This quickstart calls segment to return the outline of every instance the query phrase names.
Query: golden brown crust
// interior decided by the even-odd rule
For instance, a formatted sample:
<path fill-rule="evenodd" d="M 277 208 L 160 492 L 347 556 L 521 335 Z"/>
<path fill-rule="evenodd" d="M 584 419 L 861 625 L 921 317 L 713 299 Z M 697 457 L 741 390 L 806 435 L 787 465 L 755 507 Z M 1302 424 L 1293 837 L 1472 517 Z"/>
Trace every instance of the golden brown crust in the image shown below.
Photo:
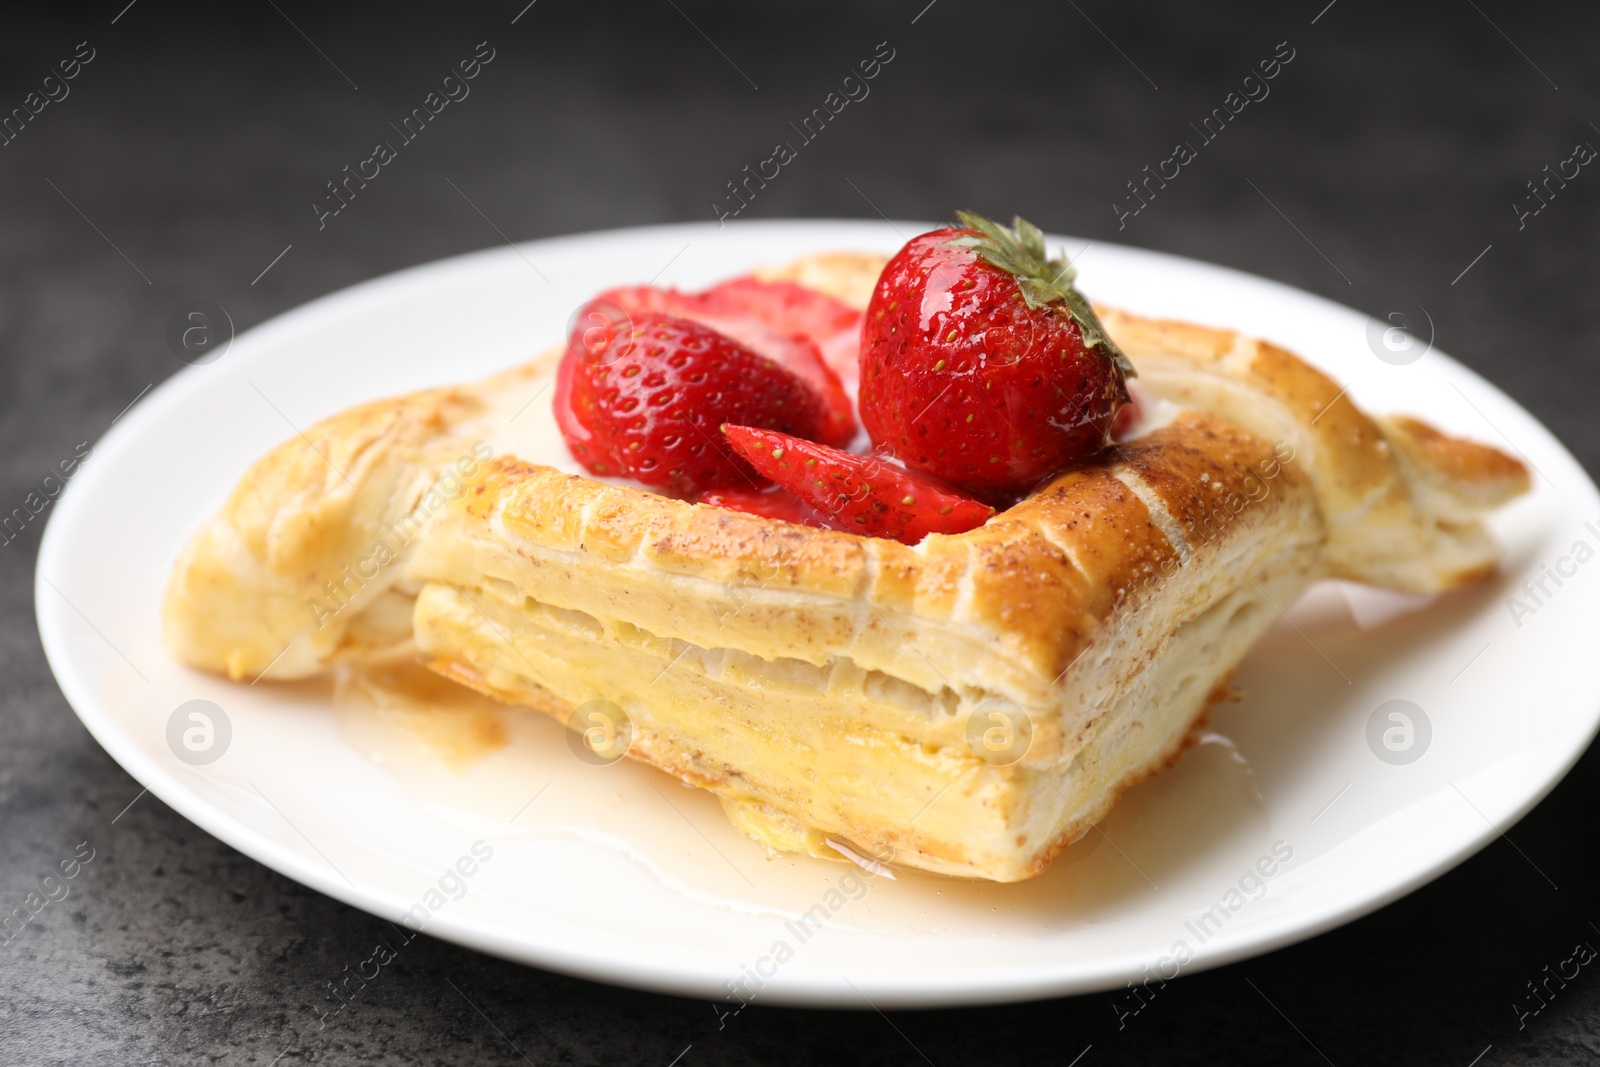
<path fill-rule="evenodd" d="M 454 389 L 439 389 L 357 406 L 321 422 L 279 446 L 247 471 L 216 518 L 199 531 L 177 562 L 163 610 L 168 647 L 190 664 L 246 679 L 268 666 L 298 634 L 301 646 L 284 654 L 289 671 L 333 654 L 343 637 L 344 627 L 317 627 L 309 605 L 321 601 L 333 605 L 325 584 L 359 597 L 362 578 L 351 579 L 344 569 L 367 556 L 386 525 L 404 519 L 433 479 L 418 476 L 415 463 L 452 427 L 480 411 L 473 399 Z"/>
<path fill-rule="evenodd" d="M 403 560 L 427 520 L 491 452 L 483 442 L 491 425 L 504 423 L 552 365 L 549 355 L 471 385 L 438 388 L 358 405 L 322 420 L 278 446 L 249 467 L 220 511 L 199 529 L 177 559 L 162 608 L 164 642 L 172 656 L 193 667 L 251 680 L 268 669 L 275 679 L 303 677 L 387 647 L 409 636 L 409 596 L 393 592 Z"/>
<path fill-rule="evenodd" d="M 1363 412 L 1334 380 L 1281 347 L 1227 331 L 1139 317 L 1105 307 L 1101 319 L 1140 370 L 1140 382 L 1165 398 L 1207 411 L 1283 445 L 1314 482 L 1328 528 L 1327 563 L 1331 575 L 1416 593 L 1435 593 L 1466 583 L 1492 569 L 1499 552 L 1478 523 L 1484 513 L 1527 490 L 1527 475 L 1522 463 L 1489 447 L 1445 435 L 1412 418 L 1375 418 Z"/>
<path fill-rule="evenodd" d="M 1525 464 L 1491 447 L 1450 436 L 1410 416 L 1392 416 L 1380 419 L 1387 436 L 1420 487 L 1436 495 L 1434 506 L 1446 520 L 1471 521 L 1479 514 L 1525 493 L 1531 486 L 1530 474 Z"/>
<path fill-rule="evenodd" d="M 1392 416 L 1388 421 L 1399 433 L 1395 436 L 1416 452 L 1419 461 L 1453 481 L 1474 485 L 1496 486 L 1499 495 L 1508 498 L 1526 491 L 1530 485 L 1529 474 L 1524 464 L 1488 446 L 1449 436 L 1414 418 L 1407 416 Z"/>

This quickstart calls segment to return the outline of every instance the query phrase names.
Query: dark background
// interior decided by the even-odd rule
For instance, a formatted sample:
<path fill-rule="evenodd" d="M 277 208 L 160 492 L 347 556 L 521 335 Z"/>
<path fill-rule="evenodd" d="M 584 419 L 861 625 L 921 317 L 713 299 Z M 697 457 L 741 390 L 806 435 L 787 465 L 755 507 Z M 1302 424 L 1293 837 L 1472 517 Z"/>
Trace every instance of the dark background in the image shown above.
<path fill-rule="evenodd" d="M 97 56 L 0 156 L 0 510 L 9 510 L 82 438 L 94 440 L 145 387 L 181 369 L 162 338 L 168 312 L 193 297 L 223 304 L 240 330 L 327 292 L 407 265 L 512 240 L 645 223 L 709 219 L 727 180 L 757 161 L 884 39 L 896 59 L 752 205 L 746 215 L 942 218 L 955 206 L 1033 219 L 1046 229 L 1181 253 L 1285 281 L 1371 312 L 1400 297 L 1428 308 L 1442 346 L 1531 408 L 1594 472 L 1600 462 L 1595 380 L 1598 174 L 1587 169 L 1520 232 L 1510 204 L 1582 139 L 1600 146 L 1600 6 L 1470 0 L 1417 7 L 1352 0 L 1236 5 L 1091 1 L 1031 7 L 969 0 L 875 4 L 573 3 L 500 4 L 338 8 L 296 0 L 185 8 L 157 0 L 0 15 L 0 110 L 11 109 L 84 39 Z M 323 1033 L 309 1011 L 326 981 L 388 930 L 381 921 L 311 892 L 239 855 L 146 796 L 108 826 L 141 790 L 85 733 L 59 693 L 38 646 L 30 590 L 41 520 L 0 554 L 0 903 L 9 909 L 85 837 L 98 851 L 71 891 L 0 952 L 0 1063 L 640 1063 L 644 1064 L 1005 1062 L 1104 1063 L 1567 1064 L 1600 1056 L 1600 976 L 1588 967 L 1520 1030 L 1512 1003 L 1581 941 L 1600 947 L 1595 818 L 1600 769 L 1595 753 L 1504 839 L 1428 887 L 1366 919 L 1282 952 L 1175 982 L 1119 1033 L 1110 994 L 982 1010 L 819 1012 L 753 1007 L 720 1029 L 708 1003 L 620 990 L 521 967 L 425 938 Z M 1283 40 L 1297 53 L 1271 88 L 1120 233 L 1110 204 L 1145 164 L 1154 164 Z M 309 204 L 484 39 L 494 63 L 321 233 Z"/>

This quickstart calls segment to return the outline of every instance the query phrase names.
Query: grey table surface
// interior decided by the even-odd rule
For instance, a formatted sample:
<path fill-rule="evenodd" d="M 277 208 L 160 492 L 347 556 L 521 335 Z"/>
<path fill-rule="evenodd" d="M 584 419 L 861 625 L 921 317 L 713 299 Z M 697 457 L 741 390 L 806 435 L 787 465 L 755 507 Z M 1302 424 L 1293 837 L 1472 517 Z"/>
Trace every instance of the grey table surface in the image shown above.
<path fill-rule="evenodd" d="M 1374 313 L 1400 298 L 1427 308 L 1440 344 L 1541 417 L 1592 472 L 1600 463 L 1595 374 L 1600 176 L 1586 167 L 1526 218 L 1527 183 L 1600 138 L 1600 7 L 1476 0 L 1415 8 L 1347 0 L 1264 5 L 1074 3 L 1032 7 L 954 0 L 760 6 L 687 0 L 587 7 L 563 1 L 330 9 L 295 0 L 212 8 L 117 0 L 50 12 L 9 10 L 0 24 L 0 108 L 21 107 L 33 90 L 57 95 L 0 148 L 0 510 L 10 511 L 81 441 L 94 440 L 143 389 L 182 368 L 162 339 L 170 310 L 192 297 L 221 303 L 241 330 L 314 297 L 395 269 L 510 240 L 661 221 L 709 219 L 727 181 L 754 164 L 883 40 L 896 58 L 743 215 L 944 218 L 954 206 L 1028 217 L 1049 229 L 1184 254 L 1268 276 Z M 43 514 L 0 550 L 0 908 L 13 909 L 83 840 L 95 850 L 69 892 L 0 950 L 0 1063 L 188 1063 L 979 1063 L 1562 1064 L 1600 1056 L 1600 977 L 1585 969 L 1527 1017 L 1528 986 L 1582 942 L 1600 947 L 1595 821 L 1600 770 L 1593 750 L 1533 813 L 1455 871 L 1370 917 L 1268 956 L 1177 981 L 1120 1030 L 1110 994 L 974 1010 L 818 1012 L 754 1006 L 722 1027 L 709 1003 L 591 984 L 425 939 L 334 1023 L 319 1031 L 313 1010 L 328 981 L 387 929 L 382 921 L 312 892 L 224 846 L 146 795 L 92 740 L 64 702 L 40 651 L 30 590 Z M 482 40 L 496 56 L 459 100 L 323 230 L 310 205 Z M 1295 58 L 1140 214 L 1120 220 L 1112 204 L 1284 42 Z M 68 83 L 43 80 L 74 54 L 91 57 Z"/>

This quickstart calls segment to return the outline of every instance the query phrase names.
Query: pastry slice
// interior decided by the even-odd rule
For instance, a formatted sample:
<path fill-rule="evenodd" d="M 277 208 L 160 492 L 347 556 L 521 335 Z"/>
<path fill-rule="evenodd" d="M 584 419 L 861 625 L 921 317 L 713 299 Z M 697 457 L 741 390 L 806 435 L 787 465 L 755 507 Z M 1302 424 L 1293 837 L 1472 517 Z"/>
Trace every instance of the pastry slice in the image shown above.
<path fill-rule="evenodd" d="M 512 446 L 533 455 L 563 448 L 546 409 L 542 420 L 530 408 L 549 387 L 553 355 L 470 385 L 434 389 L 362 404 L 323 420 L 269 452 L 249 468 L 219 511 L 194 534 L 177 561 L 162 604 L 163 640 L 170 654 L 185 664 L 240 680 L 285 680 L 312 676 L 339 665 L 387 655 L 410 641 L 416 585 L 405 578 L 405 564 L 418 534 L 488 459 Z"/>
<path fill-rule="evenodd" d="M 513 438 L 503 428 L 551 370 L 538 364 L 484 383 L 368 405 L 321 424 L 260 462 L 180 559 L 166 602 L 167 646 L 184 662 L 245 679 L 272 664 L 271 677 L 303 676 L 413 641 L 434 671 L 500 700 L 533 706 L 584 729 L 598 707 L 627 740 L 627 754 L 718 794 L 734 823 L 772 848 L 838 858 L 833 845 L 909 868 L 1000 881 L 1027 879 L 1107 813 L 1125 788 L 1177 758 L 1247 649 L 1312 580 L 1334 576 L 1422 594 L 1447 590 L 1490 574 L 1498 557 L 1480 516 L 1527 489 L 1526 470 L 1496 450 L 1442 435 L 1411 419 L 1373 420 L 1324 376 L 1280 348 L 1235 334 L 1102 311 L 1105 327 L 1138 367 L 1150 411 L 1133 436 L 1066 469 L 979 528 L 908 545 L 691 503 L 581 474 L 551 441 L 547 407 Z M 826 256 L 777 273 L 864 307 L 881 260 Z M 383 543 L 389 562 L 360 567 L 341 606 L 328 614 L 346 566 Z"/>
<path fill-rule="evenodd" d="M 593 700 L 629 725 L 629 755 L 719 794 L 734 823 L 775 849 L 835 856 L 829 840 L 883 861 L 953 875 L 1011 881 L 1030 877 L 1108 812 L 1122 790 L 1175 759 L 1249 647 L 1312 580 L 1336 576 L 1417 592 L 1440 592 L 1488 574 L 1496 553 L 1474 516 L 1526 487 L 1522 467 L 1491 449 L 1436 435 L 1407 420 L 1378 424 L 1345 403 L 1311 423 L 1339 391 L 1319 374 L 1273 347 L 1227 335 L 1115 317 L 1135 358 L 1165 353 L 1171 366 L 1140 362 L 1147 385 L 1194 402 L 1164 425 L 1072 469 L 977 530 L 906 545 L 697 506 L 501 457 L 433 523 L 409 564 L 422 585 L 414 618 L 417 644 L 435 669 L 486 694 L 563 716 Z M 1201 384 L 1252 415 L 1234 422 L 1201 407 Z M 1299 387 L 1279 395 L 1258 364 L 1295 375 Z M 1236 357 L 1230 363 L 1194 357 L 1208 346 Z"/>

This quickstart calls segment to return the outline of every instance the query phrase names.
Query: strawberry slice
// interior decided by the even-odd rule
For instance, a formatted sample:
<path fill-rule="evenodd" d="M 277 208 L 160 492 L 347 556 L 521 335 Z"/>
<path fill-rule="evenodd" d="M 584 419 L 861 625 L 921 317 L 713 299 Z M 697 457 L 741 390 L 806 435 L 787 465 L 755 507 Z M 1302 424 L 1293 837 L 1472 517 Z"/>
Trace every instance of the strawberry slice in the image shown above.
<path fill-rule="evenodd" d="M 850 330 L 852 362 L 859 339 L 859 315 L 840 304 L 836 306 L 854 319 L 854 326 L 844 325 L 837 311 L 818 305 L 817 301 L 838 302 L 785 283 L 770 286 L 752 279 L 737 279 L 702 293 L 684 293 L 673 289 L 648 286 L 619 287 L 599 294 L 589 306 L 604 308 L 609 317 L 664 314 L 701 323 L 782 366 L 812 387 L 824 403 L 826 418 L 818 439 L 841 447 L 850 443 L 857 431 L 854 404 L 819 346 L 825 339 L 837 348 L 841 328 Z M 821 338 L 808 332 L 813 329 L 825 331 Z"/>
<path fill-rule="evenodd" d="M 775 332 L 804 335 L 819 347 L 825 361 L 845 384 L 854 385 L 859 373 L 859 357 L 863 317 L 862 313 L 829 296 L 789 282 L 764 282 L 748 275 L 722 283 L 706 291 L 703 296 L 708 305 L 719 312 L 753 317 Z"/>
<path fill-rule="evenodd" d="M 721 430 L 735 451 L 760 473 L 815 507 L 830 529 L 916 544 L 930 533 L 955 534 L 980 526 L 996 513 L 993 508 L 969 498 L 934 478 L 904 469 L 878 457 L 856 455 L 779 432 L 747 426 L 723 425 Z"/>
<path fill-rule="evenodd" d="M 745 487 L 730 487 L 702 492 L 694 499 L 698 502 L 798 524 L 827 528 L 826 523 L 813 505 L 779 486 L 770 486 L 761 490 Z"/>
<path fill-rule="evenodd" d="M 594 472 L 597 463 L 603 463 L 609 456 L 608 451 L 597 446 L 593 436 L 585 425 L 578 420 L 572 409 L 572 396 L 575 373 L 583 362 L 583 358 L 571 356 L 569 343 L 569 354 L 565 355 L 558 365 L 552 398 L 553 414 L 559 430 L 573 455 L 587 468 Z"/>
<path fill-rule="evenodd" d="M 554 404 L 558 426 L 575 458 L 594 474 L 626 477 L 679 496 L 691 496 L 704 490 L 755 483 L 754 475 L 716 431 L 726 421 L 739 421 L 812 437 L 826 418 L 819 398 L 803 381 L 783 367 L 698 322 L 654 313 L 589 329 L 575 327 L 557 376 Z"/>

